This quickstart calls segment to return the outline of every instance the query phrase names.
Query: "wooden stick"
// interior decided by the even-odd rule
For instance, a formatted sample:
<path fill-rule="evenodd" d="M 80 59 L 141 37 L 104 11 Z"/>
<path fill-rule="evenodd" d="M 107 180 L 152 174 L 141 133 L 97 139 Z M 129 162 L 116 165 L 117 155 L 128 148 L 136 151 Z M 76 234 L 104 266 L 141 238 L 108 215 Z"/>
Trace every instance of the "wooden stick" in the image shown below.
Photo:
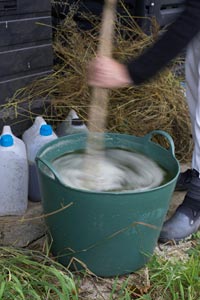
<path fill-rule="evenodd" d="M 109 96 L 109 90 L 102 88 L 94 87 L 92 91 L 92 96 L 91 105 L 89 113 L 89 119 L 88 126 L 89 128 L 88 143 L 86 151 L 89 153 L 94 149 L 104 149 L 104 139 L 103 134 L 96 136 L 92 133 L 99 132 L 104 133 L 106 127 L 107 111 Z M 98 55 L 103 56 L 112 57 L 112 46 L 114 27 L 116 6 L 117 0 L 106 0 L 104 6 L 99 40 Z"/>
<path fill-rule="evenodd" d="M 83 162 L 83 169 L 86 175 L 83 182 L 84 186 L 90 189 L 94 189 L 98 183 L 94 178 L 98 178 L 100 168 L 104 155 L 104 151 L 103 151 L 105 147 L 104 142 L 104 132 L 106 127 L 106 123 L 108 100 L 108 90 L 106 89 L 94 87 L 92 91 L 92 96 L 91 105 L 89 113 L 89 121 L 88 125 L 89 129 L 88 138 L 86 148 L 86 154 L 85 158 Z M 115 14 L 115 8 L 117 0 L 106 0 L 104 6 L 103 14 L 102 19 L 102 24 L 100 33 L 98 53 L 99 56 L 104 56 L 111 57 L 112 53 L 112 43 L 113 33 Z M 102 133 L 97 135 L 96 132 Z"/>

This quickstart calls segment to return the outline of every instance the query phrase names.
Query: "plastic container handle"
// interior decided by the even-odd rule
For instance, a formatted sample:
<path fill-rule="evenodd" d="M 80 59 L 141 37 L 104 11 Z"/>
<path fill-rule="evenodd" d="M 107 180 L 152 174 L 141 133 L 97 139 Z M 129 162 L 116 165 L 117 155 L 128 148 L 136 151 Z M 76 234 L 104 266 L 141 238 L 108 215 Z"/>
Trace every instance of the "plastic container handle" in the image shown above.
<path fill-rule="evenodd" d="M 174 157 L 175 157 L 175 147 L 174 142 L 171 136 L 166 132 L 162 130 L 154 130 L 152 131 L 146 135 L 145 134 L 144 139 L 148 139 L 146 140 L 151 141 L 152 137 L 155 135 L 160 135 L 164 136 L 168 141 L 169 143 L 170 148 L 169 146 L 169 151 L 171 152 Z"/>
<path fill-rule="evenodd" d="M 55 179 L 58 183 L 62 184 L 61 183 L 59 179 L 59 176 L 55 170 L 54 170 L 49 162 L 40 158 L 41 157 L 36 157 L 36 159 L 35 159 L 38 166 L 40 169 L 39 163 L 43 164 L 50 170 L 54 177 L 54 181 Z"/>

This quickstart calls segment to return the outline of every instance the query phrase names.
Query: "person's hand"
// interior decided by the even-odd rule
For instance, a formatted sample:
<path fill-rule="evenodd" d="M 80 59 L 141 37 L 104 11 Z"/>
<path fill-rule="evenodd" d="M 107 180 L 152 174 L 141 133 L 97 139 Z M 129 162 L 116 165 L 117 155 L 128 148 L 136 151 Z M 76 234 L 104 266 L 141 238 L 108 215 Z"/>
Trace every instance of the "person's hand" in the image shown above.
<path fill-rule="evenodd" d="M 119 88 L 129 86 L 133 83 L 131 79 L 126 66 L 120 63 L 113 59 L 107 57 L 101 56 L 103 57 L 97 57 L 90 62 L 88 68 L 88 84 L 92 86 L 100 87 L 105 88 Z"/>

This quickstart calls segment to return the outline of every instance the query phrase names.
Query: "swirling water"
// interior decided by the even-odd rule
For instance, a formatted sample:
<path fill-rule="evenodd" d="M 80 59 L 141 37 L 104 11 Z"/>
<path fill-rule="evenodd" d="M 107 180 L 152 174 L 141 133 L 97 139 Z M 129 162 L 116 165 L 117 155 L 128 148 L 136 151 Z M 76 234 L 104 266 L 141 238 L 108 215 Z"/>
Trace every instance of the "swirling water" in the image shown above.
<path fill-rule="evenodd" d="M 109 148 L 102 151 L 98 151 L 93 154 L 95 155 L 89 155 L 82 151 L 69 153 L 56 159 L 53 163 L 53 165 L 59 176 L 63 184 L 78 189 L 94 191 L 126 191 L 130 190 L 137 191 L 143 191 L 151 189 L 161 185 L 165 180 L 167 175 L 166 171 L 150 158 L 140 153 L 121 149 L 109 149 Z"/>

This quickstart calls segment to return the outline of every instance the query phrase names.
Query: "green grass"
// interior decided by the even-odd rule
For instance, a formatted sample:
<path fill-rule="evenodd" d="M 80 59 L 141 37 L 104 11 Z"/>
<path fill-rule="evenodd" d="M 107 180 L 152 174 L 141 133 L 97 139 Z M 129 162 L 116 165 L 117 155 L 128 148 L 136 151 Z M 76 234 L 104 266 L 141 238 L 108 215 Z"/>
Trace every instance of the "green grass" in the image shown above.
<path fill-rule="evenodd" d="M 150 280 L 152 288 L 149 294 L 151 300 L 156 299 L 155 296 L 160 296 L 160 299 L 181 300 L 200 300 L 200 252 L 198 248 L 189 251 L 191 252 L 187 261 L 181 261 L 177 256 L 177 260 L 173 261 L 167 260 L 167 261 L 156 256 L 154 256 L 148 266 L 150 274 Z M 147 298 L 140 298 L 143 299 L 149 299 Z"/>
<path fill-rule="evenodd" d="M 48 257 L 39 252 L 21 249 L 19 250 L 12 248 L 1 247 L 0 250 L 0 299 L 5 300 L 39 300 L 43 299 L 48 300 L 77 300 L 78 298 L 76 287 L 71 273 L 59 264 L 52 260 Z"/>
<path fill-rule="evenodd" d="M 110 299 L 125 300 L 130 300 L 134 299 L 143 300 L 200 300 L 200 243 L 188 251 L 188 259 L 181 260 L 179 256 L 175 259 L 171 260 L 157 255 L 153 255 L 146 267 L 148 271 L 148 287 L 142 274 L 144 270 L 137 273 L 138 277 L 133 278 L 131 274 L 126 280 L 126 284 L 121 289 L 117 288 L 119 283 L 116 281 L 113 286 L 113 289 L 110 295 Z M 141 283 L 138 288 L 138 281 L 142 282 Z M 117 291 L 118 297 L 116 298 L 115 294 Z"/>
<path fill-rule="evenodd" d="M 109 279 L 93 277 L 85 271 L 81 273 L 72 274 L 64 267 L 50 258 L 48 252 L 46 255 L 38 251 L 9 248 L 4 247 L 0 248 L 0 299 L 5 300 L 26 300 L 30 299 L 45 300 L 107 300 L 131 300 L 135 299 L 142 300 L 200 300 L 200 243 L 196 242 L 195 246 L 187 250 L 187 254 L 183 259 L 178 255 L 169 258 L 169 252 L 167 248 L 165 250 L 168 256 L 162 255 L 154 254 L 147 265 L 144 268 L 133 274 Z M 94 297 L 97 288 L 108 286 L 106 296 L 99 295 Z M 82 285 L 82 281 L 86 282 L 86 286 Z M 94 288 L 94 294 L 90 293 Z M 87 293 L 88 288 L 91 290 Z"/>

